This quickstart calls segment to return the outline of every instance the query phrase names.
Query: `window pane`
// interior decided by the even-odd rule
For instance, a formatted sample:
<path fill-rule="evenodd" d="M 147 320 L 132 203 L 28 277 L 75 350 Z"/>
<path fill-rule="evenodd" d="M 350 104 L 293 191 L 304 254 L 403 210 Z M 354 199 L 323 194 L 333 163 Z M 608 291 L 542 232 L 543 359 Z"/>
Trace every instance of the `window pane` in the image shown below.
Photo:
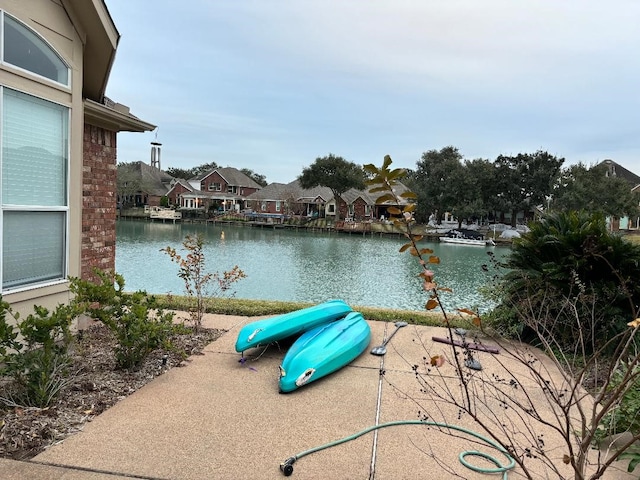
<path fill-rule="evenodd" d="M 4 87 L 3 92 L 2 144 L 2 203 L 16 205 L 67 206 L 66 176 L 68 133 L 68 108 L 25 94 Z"/>
<path fill-rule="evenodd" d="M 24 212 L 8 211 L 3 214 L 3 289 L 34 283 L 65 278 L 65 246 L 66 212 Z"/>
<path fill-rule="evenodd" d="M 5 14 L 4 19 L 4 61 L 64 85 L 69 85 L 69 70 L 67 66 L 52 48 L 41 38 L 20 22 Z"/>

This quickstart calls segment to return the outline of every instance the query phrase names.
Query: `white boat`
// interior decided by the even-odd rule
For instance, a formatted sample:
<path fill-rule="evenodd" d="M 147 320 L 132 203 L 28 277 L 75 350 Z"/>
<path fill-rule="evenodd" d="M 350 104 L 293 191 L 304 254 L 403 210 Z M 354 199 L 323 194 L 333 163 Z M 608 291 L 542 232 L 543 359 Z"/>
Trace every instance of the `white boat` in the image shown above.
<path fill-rule="evenodd" d="M 486 239 L 479 233 L 473 230 L 461 229 L 454 229 L 439 237 L 440 242 L 452 244 L 479 246 L 495 245 L 495 242 L 491 239 Z"/>

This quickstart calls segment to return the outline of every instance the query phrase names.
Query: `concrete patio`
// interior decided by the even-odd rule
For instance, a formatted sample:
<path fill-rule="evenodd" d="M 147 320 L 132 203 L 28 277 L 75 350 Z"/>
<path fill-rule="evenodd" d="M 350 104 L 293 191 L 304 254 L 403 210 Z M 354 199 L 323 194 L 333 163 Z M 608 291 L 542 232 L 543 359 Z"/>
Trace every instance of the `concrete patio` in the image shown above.
<path fill-rule="evenodd" d="M 468 416 L 459 417 L 457 409 L 446 402 L 434 400 L 420 389 L 414 369 L 426 355 L 451 352 L 446 344 L 432 342 L 432 336 L 446 337 L 445 329 L 410 325 L 400 330 L 390 342 L 386 356 L 374 356 L 367 352 L 346 368 L 290 394 L 278 394 L 278 366 L 285 352 L 272 345 L 265 351 L 249 350 L 247 363 L 241 364 L 233 347 L 239 327 L 257 318 L 207 315 L 206 326 L 229 330 L 221 338 L 206 347 L 204 354 L 192 357 L 185 367 L 171 369 L 87 424 L 83 431 L 54 446 L 27 462 L 0 460 L 0 477 L 5 480 L 93 479 L 98 480 L 131 478 L 174 480 L 245 479 L 283 479 L 279 464 L 288 458 L 301 452 L 354 434 L 374 425 L 401 420 L 418 420 L 420 412 L 427 411 L 434 420 L 446 419 L 450 423 L 483 434 Z M 455 473 L 465 479 L 501 478 L 500 475 L 473 472 L 459 463 L 458 454 L 465 450 L 482 450 L 507 463 L 494 449 L 480 445 L 471 438 L 424 425 L 402 425 L 375 430 L 354 440 L 304 456 L 294 463 L 293 479 L 434 479 L 453 478 Z M 476 352 L 485 372 L 504 370 L 507 359 L 484 352 Z M 372 334 L 371 347 L 380 344 L 395 328 L 393 323 L 371 322 Z M 442 376 L 429 381 L 452 387 L 458 383 L 449 364 L 440 369 Z M 561 459 L 564 452 L 561 448 L 555 450 L 551 433 L 546 431 L 547 448 Z M 627 473 L 617 469 L 609 472 L 608 480 L 627 478 Z M 510 479 L 525 478 L 517 466 L 509 475 Z M 555 478 L 541 467 L 537 472 L 540 478 Z M 480 459 L 469 459 L 472 463 L 487 467 L 494 466 Z"/>

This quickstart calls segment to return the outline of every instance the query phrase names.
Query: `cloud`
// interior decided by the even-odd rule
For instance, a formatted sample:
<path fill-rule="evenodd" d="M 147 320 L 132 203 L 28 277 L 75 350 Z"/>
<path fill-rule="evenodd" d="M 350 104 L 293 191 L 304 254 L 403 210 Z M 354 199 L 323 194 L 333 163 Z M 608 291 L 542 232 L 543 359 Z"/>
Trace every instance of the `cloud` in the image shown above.
<path fill-rule="evenodd" d="M 190 153 L 175 158 L 225 155 L 224 163 L 250 168 L 275 181 L 289 181 L 318 156 L 332 152 L 359 163 L 377 161 L 388 153 L 411 167 L 424 151 L 454 144 L 465 156 L 493 158 L 500 154 L 546 149 L 566 158 L 587 161 L 603 156 L 639 164 L 640 142 L 637 134 L 639 65 L 635 59 L 639 38 L 640 3 L 635 0 L 527 0 L 451 0 L 445 1 L 365 0 L 191 0 L 178 7 L 168 0 L 145 1 L 106 0 L 122 36 L 108 91 L 115 100 L 130 105 L 135 114 L 158 125 L 168 151 Z"/>

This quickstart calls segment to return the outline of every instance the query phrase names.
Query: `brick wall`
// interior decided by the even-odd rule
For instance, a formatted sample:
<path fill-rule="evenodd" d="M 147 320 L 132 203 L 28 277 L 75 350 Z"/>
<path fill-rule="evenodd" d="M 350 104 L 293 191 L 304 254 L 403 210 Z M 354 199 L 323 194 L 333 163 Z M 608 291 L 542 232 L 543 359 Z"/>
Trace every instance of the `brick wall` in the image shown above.
<path fill-rule="evenodd" d="M 91 125 L 85 123 L 83 144 L 82 203 L 81 278 L 88 280 L 94 280 L 93 268 L 115 271 L 115 253 L 116 233 L 115 229 L 116 213 L 116 177 L 117 173 L 116 162 L 116 132 Z"/>

